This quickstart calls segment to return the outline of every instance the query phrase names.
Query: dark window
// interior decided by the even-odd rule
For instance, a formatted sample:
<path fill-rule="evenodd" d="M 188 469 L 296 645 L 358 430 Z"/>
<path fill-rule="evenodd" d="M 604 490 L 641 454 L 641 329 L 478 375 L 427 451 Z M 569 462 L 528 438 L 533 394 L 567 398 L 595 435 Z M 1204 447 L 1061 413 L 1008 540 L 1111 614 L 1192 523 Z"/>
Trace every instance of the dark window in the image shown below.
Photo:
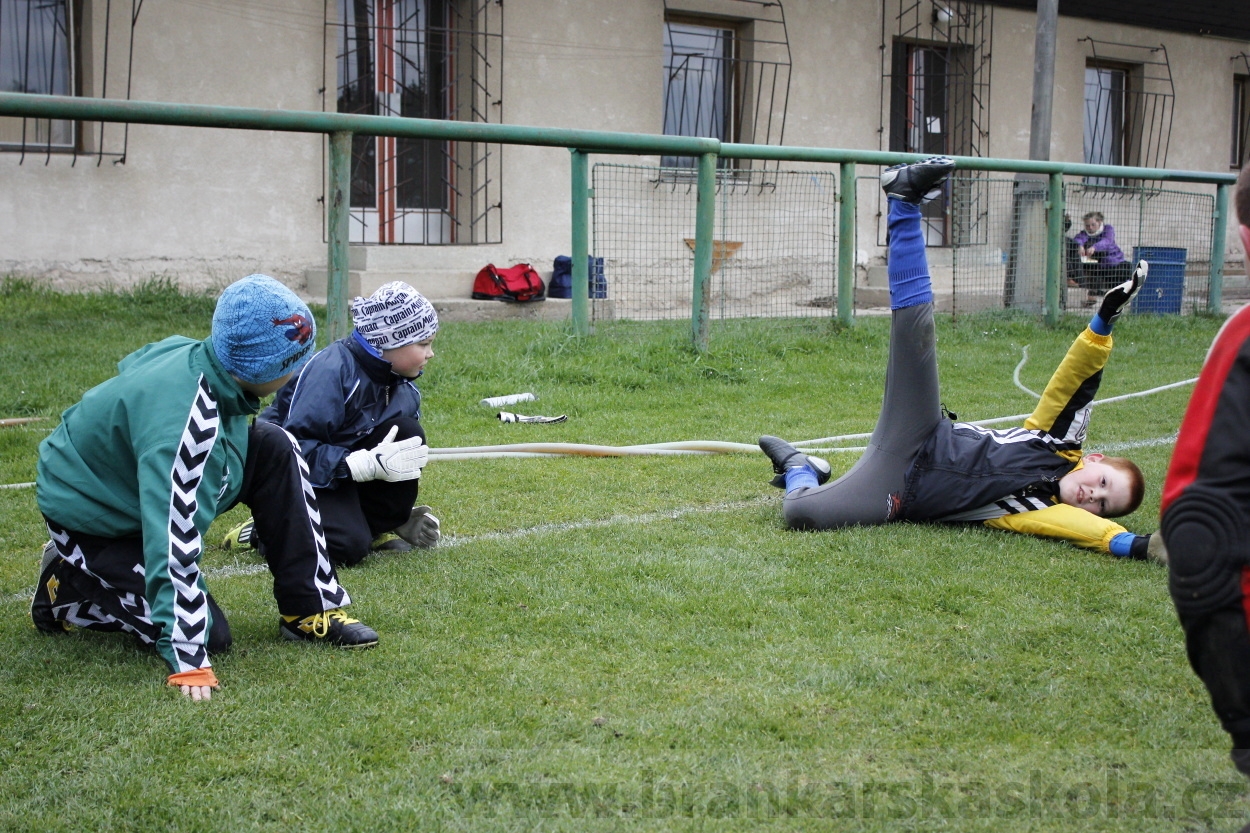
<path fill-rule="evenodd" d="M 448 66 L 450 55 L 447 27 L 448 9 L 446 0 L 339 0 L 341 26 L 338 39 L 338 112 L 413 118 L 444 119 L 448 117 Z M 446 242 L 451 229 L 445 218 L 427 213 L 447 211 L 451 200 L 449 143 L 445 141 L 354 135 L 350 207 L 364 210 L 359 215 L 363 238 L 380 242 Z"/>
<path fill-rule="evenodd" d="M 734 91 L 734 57 L 735 41 L 733 29 L 721 26 L 670 22 L 664 26 L 664 56 L 665 76 L 663 130 L 664 135 L 717 138 L 722 141 L 736 141 L 732 135 Z M 663 156 L 661 165 L 691 167 L 695 165 L 694 157 Z"/>
<path fill-rule="evenodd" d="M 891 99 L 891 118 L 890 151 L 934 154 L 946 154 L 951 152 L 949 137 L 950 48 L 896 42 L 894 52 L 893 89 Z"/>
<path fill-rule="evenodd" d="M 74 93 L 74 44 L 70 2 L 66 0 L 0 0 L 0 90 L 17 93 L 70 95 Z M 35 147 L 72 150 L 75 143 L 75 126 L 73 121 L 0 117 L 0 147 Z"/>
<path fill-rule="evenodd" d="M 333 30 L 337 83 L 336 110 L 343 113 L 498 124 L 502 118 L 502 4 L 475 0 L 337 0 L 327 6 L 327 30 Z M 494 243 L 501 242 L 501 199 L 502 147 L 493 143 L 355 135 L 353 145 L 350 205 L 352 243 L 428 245 Z"/>
<path fill-rule="evenodd" d="M 1083 135 L 1084 161 L 1089 164 L 1122 165 L 1133 155 L 1126 145 L 1127 138 L 1126 121 L 1130 72 L 1123 67 L 1088 65 L 1085 70 Z M 1087 184 L 1102 185 L 1116 184 L 1118 180 L 1107 177 L 1091 177 L 1086 179 Z"/>
<path fill-rule="evenodd" d="M 956 152 L 952 145 L 952 100 L 957 90 L 959 78 L 958 63 L 952 59 L 959 46 L 927 45 L 895 40 L 892 54 L 889 150 L 899 152 L 944 155 Z M 949 184 L 942 198 L 922 206 L 926 239 L 930 245 L 945 245 L 949 243 Z"/>

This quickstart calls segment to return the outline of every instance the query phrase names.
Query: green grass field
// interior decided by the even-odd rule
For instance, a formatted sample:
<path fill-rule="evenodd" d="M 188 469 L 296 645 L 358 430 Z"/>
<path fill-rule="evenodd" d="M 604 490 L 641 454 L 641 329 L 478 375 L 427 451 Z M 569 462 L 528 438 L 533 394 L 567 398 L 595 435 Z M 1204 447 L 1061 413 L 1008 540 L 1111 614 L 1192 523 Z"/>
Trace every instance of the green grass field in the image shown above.
<path fill-rule="evenodd" d="M 982 528 L 899 526 L 806 534 L 784 531 L 768 462 L 759 453 L 688 457 L 513 459 L 430 463 L 420 493 L 443 521 L 444 543 L 430 553 L 378 556 L 340 574 L 360 618 L 381 632 L 380 647 L 360 654 L 280 641 L 269 579 L 259 559 L 216 546 L 243 507 L 218 520 L 204 564 L 209 585 L 232 623 L 236 647 L 214 663 L 223 685 L 210 703 L 190 703 L 165 686 L 164 664 L 123 637 L 84 633 L 45 638 L 30 627 L 27 607 L 44 532 L 32 488 L 0 490 L 0 830 L 687 830 L 698 829 L 1235 831 L 1250 815 L 1250 799 L 1200 684 L 1188 668 L 1163 569 Z M 433 447 L 552 441 L 619 445 L 699 439 L 753 443 L 762 432 L 798 440 L 870 430 L 881 398 L 888 320 L 878 317 L 844 329 L 827 322 L 716 324 L 709 354 L 690 353 L 687 324 L 613 324 L 580 341 L 553 324 L 445 324 L 422 386 L 425 424 Z M 0 485 L 33 481 L 38 443 L 86 388 L 110 376 L 125 353 L 171 333 L 206 335 L 213 300 L 180 295 L 159 281 L 128 293 L 66 297 L 10 280 L 0 284 L 0 418 L 43 416 L 46 422 L 0 429 Z M 1028 412 L 1034 401 L 1011 380 L 1027 344 L 1021 383 L 1039 392 L 1083 320 L 1071 316 L 1056 330 L 1017 316 L 985 315 L 938 322 L 945 405 L 967 420 Z M 1156 529 L 1159 490 L 1190 387 L 1097 407 L 1088 448 L 1133 456 L 1149 479 L 1144 507 L 1124 522 L 1138 533 Z M 1196 375 L 1219 320 L 1125 317 L 1101 396 L 1138 392 Z M 528 390 L 540 396 L 516 411 L 570 416 L 564 425 L 502 425 L 478 399 Z M 855 459 L 833 453 L 835 473 Z"/>

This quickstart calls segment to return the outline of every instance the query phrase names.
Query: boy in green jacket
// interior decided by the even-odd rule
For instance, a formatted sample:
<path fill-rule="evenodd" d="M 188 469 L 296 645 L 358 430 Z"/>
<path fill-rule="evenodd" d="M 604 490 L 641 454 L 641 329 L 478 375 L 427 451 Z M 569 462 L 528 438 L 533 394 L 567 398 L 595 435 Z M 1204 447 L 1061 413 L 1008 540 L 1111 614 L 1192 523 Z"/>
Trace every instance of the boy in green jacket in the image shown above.
<path fill-rule="evenodd" d="M 128 633 L 154 648 L 170 667 L 169 683 L 194 700 L 207 699 L 218 684 L 208 656 L 226 650 L 232 642 L 227 621 L 208 591 L 199 567 L 206 533 L 214 519 L 240 501 L 251 507 L 261 550 L 272 572 L 282 635 L 288 639 L 319 641 L 350 648 L 376 645 L 378 634 L 341 610 L 351 602 L 327 558 L 319 511 L 295 440 L 275 425 L 251 421 L 263 397 L 275 391 L 305 363 L 315 348 L 315 325 L 308 307 L 289 289 L 269 276 L 250 275 L 227 287 L 216 305 L 210 337 L 199 341 L 177 335 L 137 350 L 119 363 L 119 375 L 93 388 L 63 414 L 60 426 L 39 446 L 37 501 L 50 533 L 31 610 L 34 626 L 45 633 L 62 633 L 77 628 Z"/>

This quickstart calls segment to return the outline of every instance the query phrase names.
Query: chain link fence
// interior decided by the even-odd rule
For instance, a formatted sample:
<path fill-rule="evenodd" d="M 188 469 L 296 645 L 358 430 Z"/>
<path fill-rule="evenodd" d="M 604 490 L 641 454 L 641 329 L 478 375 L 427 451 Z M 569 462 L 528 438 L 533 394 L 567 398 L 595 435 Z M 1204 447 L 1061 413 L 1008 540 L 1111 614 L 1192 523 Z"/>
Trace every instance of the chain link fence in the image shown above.
<path fill-rule="evenodd" d="M 832 171 L 729 170 L 718 172 L 709 313 L 711 319 L 754 317 L 785 318 L 832 317 L 836 306 L 836 263 L 837 179 Z M 601 260 L 602 277 L 592 272 L 592 296 L 600 297 L 592 304 L 596 318 L 647 320 L 691 318 L 697 194 L 697 181 L 691 170 L 601 163 L 593 166 L 593 254 Z"/>
<path fill-rule="evenodd" d="M 718 172 L 709 315 L 714 320 L 754 317 L 781 319 L 828 318 L 836 314 L 837 176 L 832 170 L 795 171 L 730 170 Z M 1105 289 L 1123 280 L 1139 258 L 1151 261 L 1150 281 L 1134 304 L 1133 312 L 1186 314 L 1207 309 L 1215 196 L 1210 193 L 1164 189 L 1154 183 L 1090 184 L 1075 178 L 1065 182 L 1066 229 L 1060 308 L 1076 311 L 1092 305 Z M 1010 308 L 1038 314 L 1045 310 L 1048 182 L 1043 178 L 972 172 L 952 177 L 942 198 L 924 207 L 924 227 L 938 312 L 955 315 Z M 697 182 L 690 170 L 604 163 L 593 166 L 593 308 L 596 319 L 670 320 L 691 318 Z M 889 298 L 885 248 L 885 207 L 877 175 L 858 177 L 856 185 L 861 221 L 856 244 L 856 313 L 888 310 Z M 1103 223 L 1102 237 L 1113 237 L 1120 254 L 1087 256 L 1077 246 L 1087 218 Z M 875 229 L 864 229 L 862 217 L 876 215 Z"/>
<path fill-rule="evenodd" d="M 1061 309 L 1076 310 L 1093 305 L 1093 299 L 1127 277 L 1132 264 L 1143 257 L 1152 264 L 1148 284 L 1133 305 L 1133 312 L 1186 314 L 1207 309 L 1214 208 L 1214 194 L 1160 188 L 1148 182 L 1131 185 L 1088 184 L 1075 179 L 1064 182 L 1066 228 L 1063 246 L 1063 285 L 1060 296 Z M 952 177 L 943 200 L 935 202 L 925 219 L 936 304 L 940 311 L 956 315 L 994 309 L 1017 309 L 1040 314 L 1045 308 L 1048 185 L 1046 179 L 959 175 Z M 881 290 L 886 289 L 884 258 L 879 264 L 867 263 L 858 277 L 857 305 L 880 301 Z M 1086 258 L 1077 246 L 1087 217 L 1107 227 L 1100 236 L 1113 239 L 1120 254 L 1110 257 L 1101 250 Z M 877 177 L 861 177 L 856 187 L 859 198 L 878 201 L 876 246 L 885 247 L 884 217 Z"/>

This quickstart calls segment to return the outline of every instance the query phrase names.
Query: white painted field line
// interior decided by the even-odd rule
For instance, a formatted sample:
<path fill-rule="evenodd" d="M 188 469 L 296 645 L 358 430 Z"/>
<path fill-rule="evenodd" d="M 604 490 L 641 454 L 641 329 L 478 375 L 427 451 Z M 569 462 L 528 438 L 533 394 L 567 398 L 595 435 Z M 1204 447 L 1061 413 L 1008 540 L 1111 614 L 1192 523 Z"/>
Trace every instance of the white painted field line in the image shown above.
<path fill-rule="evenodd" d="M 734 511 L 775 502 L 779 503 L 778 497 L 763 496 L 749 500 L 671 509 L 630 516 L 614 516 L 607 518 L 544 524 L 516 529 L 461 536 L 445 535 L 437 545 L 438 550 L 481 542 L 507 541 L 584 529 L 605 528 L 626 524 L 631 525 L 649 524 L 666 520 L 674 520 L 690 515 Z M 237 562 L 209 570 L 204 573 L 206 580 L 215 580 L 260 574 L 268 571 L 267 564 Z M 24 602 L 28 604 L 34 591 L 34 586 L 22 592 L 6 597 L 4 603 Z M 39 562 L 32 556 L 32 571 Z M 375 557 L 387 558 L 395 556 L 380 555 Z"/>
<path fill-rule="evenodd" d="M 1117 452 L 1129 450 L 1137 448 L 1154 447 L 1165 445 L 1173 444 L 1177 441 L 1178 434 L 1174 433 L 1167 435 L 1151 439 L 1147 439 L 1123 442 L 1099 446 L 1095 449 L 1102 452 Z"/>

